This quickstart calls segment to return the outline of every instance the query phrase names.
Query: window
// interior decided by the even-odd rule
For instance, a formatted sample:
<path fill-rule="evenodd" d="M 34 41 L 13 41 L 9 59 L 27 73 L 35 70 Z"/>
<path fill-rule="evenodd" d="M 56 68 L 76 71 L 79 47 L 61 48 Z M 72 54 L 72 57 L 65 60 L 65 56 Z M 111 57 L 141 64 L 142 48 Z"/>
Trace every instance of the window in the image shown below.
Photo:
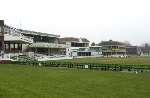
<path fill-rule="evenodd" d="M 5 49 L 8 50 L 9 49 L 9 45 L 7 44 L 5 44 Z"/>
<path fill-rule="evenodd" d="M 10 48 L 14 48 L 14 44 L 10 44 Z"/>
<path fill-rule="evenodd" d="M 18 48 L 18 44 L 15 44 L 15 48 Z"/>

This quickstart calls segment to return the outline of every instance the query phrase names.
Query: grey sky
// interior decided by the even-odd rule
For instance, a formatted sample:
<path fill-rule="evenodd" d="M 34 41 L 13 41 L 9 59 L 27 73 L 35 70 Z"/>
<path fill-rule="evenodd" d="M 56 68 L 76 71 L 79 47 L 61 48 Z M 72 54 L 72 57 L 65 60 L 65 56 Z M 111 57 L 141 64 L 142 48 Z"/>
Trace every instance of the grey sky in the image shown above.
<path fill-rule="evenodd" d="M 61 35 L 61 37 L 69 36 L 80 37 L 84 37 L 88 38 L 92 43 L 93 41 L 97 43 L 101 41 L 102 40 L 110 40 L 108 39 L 123 41 L 129 41 L 133 44 L 135 45 L 140 44 L 146 42 L 150 42 L 150 1 L 148 0 L 0 0 L 0 19 L 4 19 L 6 24 L 16 27 L 20 28 L 20 22 L 21 24 L 21 28 L 31 30 L 44 32 Z"/>

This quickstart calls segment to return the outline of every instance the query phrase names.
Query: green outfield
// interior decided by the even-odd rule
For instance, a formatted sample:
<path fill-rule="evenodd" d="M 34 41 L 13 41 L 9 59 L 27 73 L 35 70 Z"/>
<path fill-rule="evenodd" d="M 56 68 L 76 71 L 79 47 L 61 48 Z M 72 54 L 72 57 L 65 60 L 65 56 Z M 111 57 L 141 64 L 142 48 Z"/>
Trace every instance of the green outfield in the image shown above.
<path fill-rule="evenodd" d="M 97 58 L 91 57 L 87 58 L 77 58 L 70 60 L 59 60 L 62 62 L 68 62 L 83 63 L 92 63 L 107 64 L 123 64 L 127 65 L 131 64 L 138 65 L 150 65 L 150 57 L 135 57 L 121 58 L 107 58 L 99 57 Z"/>
<path fill-rule="evenodd" d="M 150 94 L 150 74 L 148 73 L 139 73 L 137 74 L 133 73 L 113 72 L 107 72 L 90 70 L 80 69 L 57 68 L 45 67 L 37 67 L 21 65 L 2 65 L 1 63 L 0 68 L 0 98 L 149 98 Z"/>

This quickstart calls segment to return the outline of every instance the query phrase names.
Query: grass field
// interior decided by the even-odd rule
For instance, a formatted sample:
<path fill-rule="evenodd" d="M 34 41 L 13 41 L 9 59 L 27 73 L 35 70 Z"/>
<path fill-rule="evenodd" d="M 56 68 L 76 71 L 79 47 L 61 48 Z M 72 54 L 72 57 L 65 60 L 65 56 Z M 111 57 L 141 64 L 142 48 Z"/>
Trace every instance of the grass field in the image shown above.
<path fill-rule="evenodd" d="M 62 62 L 70 62 L 85 63 L 92 63 L 107 64 L 130 64 L 141 65 L 145 65 L 143 64 L 148 65 L 150 65 L 150 57 L 136 57 L 122 58 L 101 58 L 103 57 L 96 58 L 90 57 L 92 58 L 77 58 L 79 59 L 75 58 L 77 59 L 67 60 L 59 60 Z"/>
<path fill-rule="evenodd" d="M 0 98 L 149 98 L 150 94 L 150 74 L 148 73 L 141 73 L 137 74 L 133 73 L 111 72 L 107 72 L 88 70 L 67 69 L 63 68 L 58 68 L 40 67 L 36 67 L 20 65 L 2 65 L 1 63 L 0 68 Z"/>

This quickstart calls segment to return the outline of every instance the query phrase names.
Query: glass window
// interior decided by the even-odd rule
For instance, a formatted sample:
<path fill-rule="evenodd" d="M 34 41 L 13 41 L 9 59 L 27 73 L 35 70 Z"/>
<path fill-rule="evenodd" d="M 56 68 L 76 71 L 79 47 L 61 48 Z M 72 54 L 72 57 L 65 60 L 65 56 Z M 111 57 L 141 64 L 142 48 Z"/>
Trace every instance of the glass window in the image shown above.
<path fill-rule="evenodd" d="M 18 48 L 18 44 L 15 44 L 15 48 Z"/>
<path fill-rule="evenodd" d="M 14 48 L 14 44 L 10 44 L 10 48 Z"/>

